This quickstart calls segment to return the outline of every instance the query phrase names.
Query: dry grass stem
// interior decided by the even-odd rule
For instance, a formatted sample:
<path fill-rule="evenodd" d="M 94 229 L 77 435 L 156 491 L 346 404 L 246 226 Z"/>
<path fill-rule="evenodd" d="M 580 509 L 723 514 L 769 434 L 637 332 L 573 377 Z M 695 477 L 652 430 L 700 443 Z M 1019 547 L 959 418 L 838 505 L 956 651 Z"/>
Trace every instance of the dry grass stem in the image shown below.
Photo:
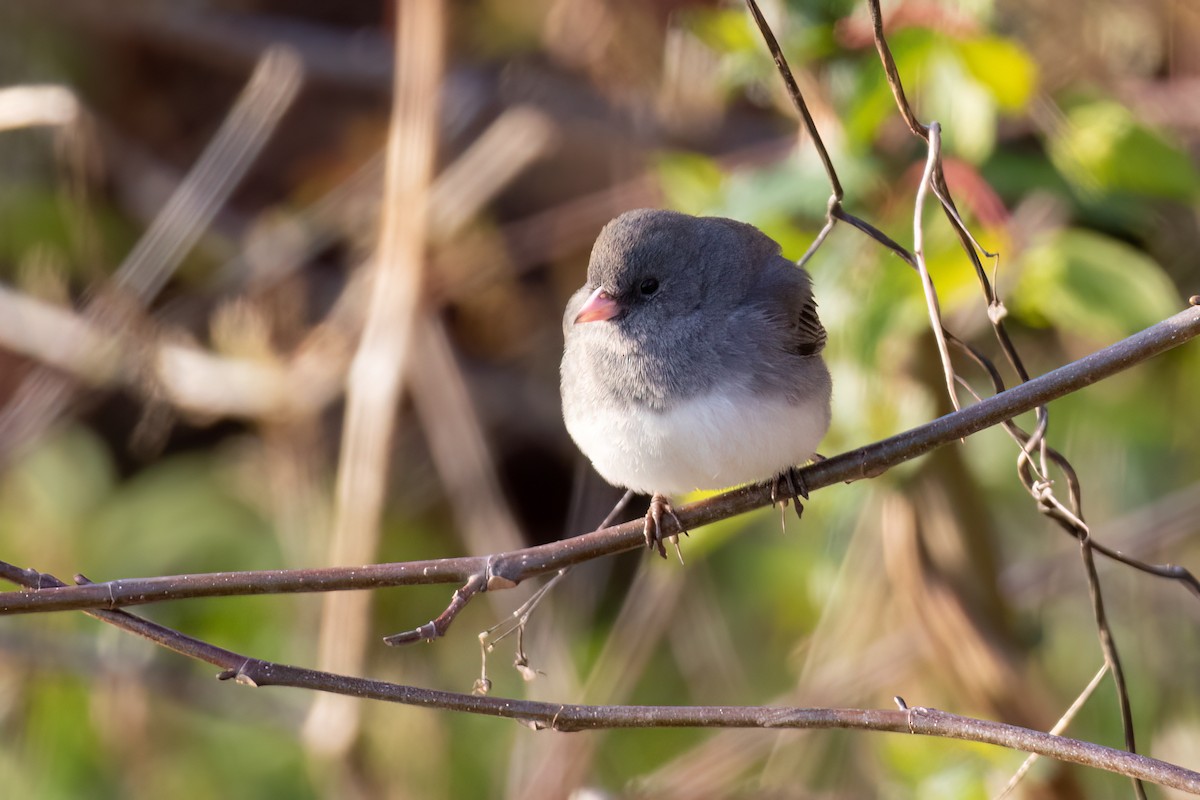
<path fill-rule="evenodd" d="M 429 186 L 432 180 L 437 143 L 438 96 L 444 61 L 444 8 L 440 0 L 407 0 L 398 4 L 393 108 L 389 132 L 379 239 L 371 270 L 370 298 L 362 337 L 348 374 L 345 422 L 337 473 L 334 525 L 329 546 L 329 564 L 365 564 L 373 559 L 377 546 L 394 420 L 420 296 L 429 208 Z M 324 599 L 319 630 L 318 662 L 326 671 L 359 672 L 368 638 L 369 594 L 331 594 Z M 332 755 L 346 751 L 358 729 L 357 703 L 324 695 L 316 700 L 304 728 L 304 740 L 317 751 Z"/>

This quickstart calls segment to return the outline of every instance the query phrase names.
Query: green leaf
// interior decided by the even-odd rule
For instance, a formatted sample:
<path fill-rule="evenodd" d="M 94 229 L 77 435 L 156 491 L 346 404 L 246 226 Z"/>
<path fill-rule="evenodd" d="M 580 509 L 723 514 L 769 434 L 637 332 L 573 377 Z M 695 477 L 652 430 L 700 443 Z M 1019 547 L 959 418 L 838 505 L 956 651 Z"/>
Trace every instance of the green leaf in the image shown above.
<path fill-rule="evenodd" d="M 1102 341 L 1123 337 L 1149 326 L 1172 314 L 1181 306 L 1175 288 L 1160 267 L 1143 253 L 1123 243 L 1090 231 L 1066 228 L 1037 243 L 1025 253 L 1013 303 L 1014 310 L 1035 322 L 1046 323 Z"/>
<path fill-rule="evenodd" d="M 990 92 L 972 77 L 956 53 L 948 46 L 941 46 L 932 54 L 925 68 L 926 79 L 922 87 L 922 103 L 927 122 L 937 119 L 943 126 L 943 151 L 958 155 L 973 163 L 982 163 L 995 148 L 996 124 L 996 103 Z"/>
<path fill-rule="evenodd" d="M 823 219 L 830 190 L 827 178 L 816 157 L 807 157 L 802 159 L 792 158 L 766 169 L 739 170 L 730 175 L 722 201 L 714 213 L 741 219 L 761 227 L 779 219 L 802 215 L 814 221 Z"/>
<path fill-rule="evenodd" d="M 898 113 L 891 90 L 873 52 L 863 57 L 851 77 L 854 85 L 846 99 L 845 128 L 848 140 L 852 145 L 865 146 L 873 140 L 887 120 Z M 915 103 L 914 88 L 919 87 L 923 81 L 925 66 L 935 46 L 932 34 L 924 30 L 909 27 L 889 36 L 890 47 L 911 102 Z M 922 109 L 916 108 L 919 115 Z"/>
<path fill-rule="evenodd" d="M 997 37 L 987 36 L 959 42 L 957 49 L 962 62 L 972 77 L 988 89 L 999 108 L 1006 111 L 1019 111 L 1025 108 L 1034 92 L 1038 81 L 1037 67 L 1025 50 L 1010 40 Z"/>
<path fill-rule="evenodd" d="M 756 51 L 762 46 L 758 33 L 748 13 L 740 8 L 712 10 L 700 10 L 690 15 L 688 28 L 703 42 L 716 51 L 726 53 Z"/>
<path fill-rule="evenodd" d="M 1020 110 L 1028 101 L 1036 86 L 1036 70 L 1029 58 L 1018 46 L 998 37 L 980 37 L 968 40 L 955 40 L 926 30 L 907 29 L 892 37 L 891 46 L 909 100 L 919 119 L 925 122 L 936 120 L 942 124 L 946 150 L 976 163 L 983 161 L 994 150 L 997 112 L 1001 110 Z M 846 117 L 846 129 L 851 143 L 862 144 L 872 140 L 886 120 L 898 114 L 890 88 L 877 64 L 869 66 L 863 63 Z"/>
<path fill-rule="evenodd" d="M 1079 106 L 1068 111 L 1065 122 L 1049 141 L 1048 148 L 1051 160 L 1067 179 L 1078 187 L 1092 191 L 1123 191 L 1188 201 L 1196 196 L 1200 178 L 1188 155 L 1153 131 L 1139 124 L 1128 109 L 1114 102 L 1102 101 Z"/>

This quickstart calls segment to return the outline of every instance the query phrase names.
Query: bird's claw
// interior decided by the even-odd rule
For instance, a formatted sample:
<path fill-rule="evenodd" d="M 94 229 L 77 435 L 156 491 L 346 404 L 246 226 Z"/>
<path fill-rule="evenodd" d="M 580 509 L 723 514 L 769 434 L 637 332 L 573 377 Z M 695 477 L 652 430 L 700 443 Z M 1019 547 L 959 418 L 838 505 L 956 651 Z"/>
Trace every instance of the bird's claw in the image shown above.
<path fill-rule="evenodd" d="M 777 475 L 772 482 L 771 489 L 771 503 L 785 508 L 789 500 L 793 502 L 797 517 L 801 520 L 804 509 L 800 499 L 809 500 L 809 492 L 801 471 L 794 467 L 788 467 Z"/>
<path fill-rule="evenodd" d="M 664 542 L 669 541 L 673 546 L 681 564 L 684 563 L 679 543 L 679 534 L 689 535 L 687 530 L 683 526 L 666 497 L 661 494 L 655 493 L 652 498 L 645 517 L 644 532 L 646 544 L 650 549 L 655 550 L 665 559 L 667 555 Z M 673 522 L 678 533 L 663 537 L 663 524 L 664 516 L 669 517 Z"/>

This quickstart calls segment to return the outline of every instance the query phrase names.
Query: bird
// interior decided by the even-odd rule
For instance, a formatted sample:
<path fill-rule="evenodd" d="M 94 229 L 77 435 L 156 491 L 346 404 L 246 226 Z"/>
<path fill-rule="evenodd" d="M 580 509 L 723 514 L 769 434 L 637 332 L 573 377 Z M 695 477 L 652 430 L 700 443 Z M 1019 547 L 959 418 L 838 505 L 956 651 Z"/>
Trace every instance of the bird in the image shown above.
<path fill-rule="evenodd" d="M 774 478 L 773 499 L 782 486 L 789 486 L 799 514 L 799 495 L 808 495 L 794 468 L 812 459 L 831 422 L 832 379 L 822 357 L 827 337 L 817 311 L 809 273 L 782 255 L 782 246 L 751 224 L 720 217 L 700 217 L 663 209 L 638 209 L 624 212 L 603 227 L 591 251 L 586 281 L 569 299 L 563 317 L 564 344 L 560 380 L 563 419 L 572 439 L 605 481 L 652 498 L 645 520 L 645 543 L 665 557 L 663 523 L 666 516 L 685 534 L 668 497 L 693 490 L 715 490 Z M 678 534 L 666 537 L 678 550 Z"/>

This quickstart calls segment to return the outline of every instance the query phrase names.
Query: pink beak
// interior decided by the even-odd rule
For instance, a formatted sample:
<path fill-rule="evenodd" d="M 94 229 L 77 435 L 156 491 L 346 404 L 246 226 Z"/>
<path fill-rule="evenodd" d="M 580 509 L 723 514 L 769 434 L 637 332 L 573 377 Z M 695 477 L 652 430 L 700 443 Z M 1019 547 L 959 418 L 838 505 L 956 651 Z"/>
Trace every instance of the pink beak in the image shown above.
<path fill-rule="evenodd" d="M 575 324 L 597 321 L 608 320 L 616 316 L 620 309 L 616 301 L 603 288 L 597 288 L 587 299 L 574 320 Z"/>

